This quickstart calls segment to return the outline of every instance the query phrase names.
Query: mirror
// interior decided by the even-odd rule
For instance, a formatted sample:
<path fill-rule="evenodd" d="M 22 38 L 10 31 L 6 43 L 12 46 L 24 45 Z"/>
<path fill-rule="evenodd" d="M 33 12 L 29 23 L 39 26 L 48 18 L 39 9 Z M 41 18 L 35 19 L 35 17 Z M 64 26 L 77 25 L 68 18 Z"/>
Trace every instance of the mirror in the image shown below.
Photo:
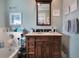
<path fill-rule="evenodd" d="M 51 3 L 38 3 L 36 4 L 37 8 L 37 25 L 40 26 L 50 26 L 51 24 Z"/>

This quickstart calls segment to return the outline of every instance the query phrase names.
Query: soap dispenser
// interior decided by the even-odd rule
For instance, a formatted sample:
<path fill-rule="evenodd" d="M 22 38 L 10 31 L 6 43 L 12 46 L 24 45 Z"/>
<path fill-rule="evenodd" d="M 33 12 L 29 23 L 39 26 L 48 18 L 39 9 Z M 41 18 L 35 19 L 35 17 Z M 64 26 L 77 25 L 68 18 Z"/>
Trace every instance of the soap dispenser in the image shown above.
<path fill-rule="evenodd" d="M 33 32 L 33 28 L 31 28 L 30 31 L 31 34 Z"/>
<path fill-rule="evenodd" d="M 52 33 L 54 30 L 52 26 L 52 28 Z"/>
<path fill-rule="evenodd" d="M 56 27 L 54 27 L 53 31 L 56 32 Z"/>
<path fill-rule="evenodd" d="M 36 29 L 32 28 L 32 31 L 35 32 L 35 30 Z"/>

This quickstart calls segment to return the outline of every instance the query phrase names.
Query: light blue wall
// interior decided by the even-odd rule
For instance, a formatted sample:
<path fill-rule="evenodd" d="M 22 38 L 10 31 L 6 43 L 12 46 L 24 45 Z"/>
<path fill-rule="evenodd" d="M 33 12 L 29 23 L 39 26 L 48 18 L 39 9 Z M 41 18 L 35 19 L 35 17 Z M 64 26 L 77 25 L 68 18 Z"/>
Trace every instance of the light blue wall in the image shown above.
<path fill-rule="evenodd" d="M 79 58 L 79 34 L 77 35 L 78 34 L 73 34 L 72 36 L 71 34 L 70 43 L 70 50 L 69 48 L 70 53 L 70 57 L 73 58 Z"/>
<path fill-rule="evenodd" d="M 67 30 L 66 30 L 65 25 L 66 25 L 66 20 L 71 19 L 71 20 L 75 18 L 79 17 L 79 0 L 78 0 L 78 9 L 75 11 L 74 12 L 68 14 L 68 15 L 65 15 L 63 14 L 63 32 L 65 34 L 71 38 L 67 39 L 66 41 L 63 41 L 63 42 L 66 42 L 66 44 L 65 44 L 67 46 L 69 44 L 68 48 L 69 47 L 69 54 L 71 58 L 79 58 L 79 34 L 70 33 L 66 32 Z M 64 40 L 65 40 L 65 37 Z M 65 3 L 65 2 L 64 2 Z M 64 8 L 64 7 L 63 8 Z M 63 9 L 64 10 L 64 9 Z M 67 42 L 66 41 L 67 41 Z M 69 41 L 69 42 L 68 41 Z"/>
<path fill-rule="evenodd" d="M 62 9 L 63 11 L 62 6 L 62 2 L 63 4 L 62 0 L 52 0 L 52 22 L 53 26 L 57 28 L 59 32 L 62 32 L 63 24 L 62 26 L 63 21 L 62 16 Z M 53 10 L 60 10 L 60 15 L 58 16 L 53 16 Z"/>
<path fill-rule="evenodd" d="M 0 0 L 0 25 L 1 29 L 3 27 L 5 27 L 5 0 Z"/>
<path fill-rule="evenodd" d="M 34 28 L 38 28 L 36 25 L 36 9 L 35 0 L 8 0 L 8 10 L 9 14 L 11 12 L 21 12 L 22 14 L 22 27 L 24 27 L 28 29 Z M 50 27 L 49 25 L 48 27 Z M 43 26 L 42 28 L 44 28 Z M 41 28 L 41 27 L 40 26 L 40 28 Z"/>
<path fill-rule="evenodd" d="M 21 12 L 23 17 L 21 18 L 23 18 L 22 21 L 22 27 L 24 27 L 28 29 L 35 28 L 52 28 L 50 27 L 52 26 L 57 27 L 58 30 L 61 31 L 62 31 L 62 24 L 61 26 L 62 22 L 61 24 L 62 19 L 61 18 L 61 14 L 59 17 L 55 17 L 51 16 L 52 17 L 51 21 L 51 26 L 43 26 L 37 26 L 36 23 L 36 4 L 35 0 L 7 0 L 8 12 L 8 13 L 13 12 Z M 59 1 L 60 0 L 55 0 L 59 2 L 55 2 L 55 5 L 60 8 L 58 9 L 61 9 L 61 0 Z M 51 7 L 52 9 L 53 11 L 53 3 Z M 7 23 L 8 27 L 9 25 L 8 24 L 10 23 Z M 8 16 L 7 18 L 9 19 Z M 51 13 L 52 15 L 52 12 Z M 8 19 L 8 21 L 9 21 L 9 20 Z"/>

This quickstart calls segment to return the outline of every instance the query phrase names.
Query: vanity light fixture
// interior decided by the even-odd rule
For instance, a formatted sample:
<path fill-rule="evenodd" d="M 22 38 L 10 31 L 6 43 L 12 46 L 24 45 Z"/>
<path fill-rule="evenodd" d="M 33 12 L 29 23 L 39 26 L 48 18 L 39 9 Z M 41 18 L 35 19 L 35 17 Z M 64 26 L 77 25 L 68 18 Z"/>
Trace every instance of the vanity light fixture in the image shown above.
<path fill-rule="evenodd" d="M 52 2 L 52 0 L 34 0 L 37 2 L 47 2 L 45 3 L 49 2 L 48 3 Z"/>
<path fill-rule="evenodd" d="M 40 6 L 40 3 L 36 4 L 39 6 Z"/>

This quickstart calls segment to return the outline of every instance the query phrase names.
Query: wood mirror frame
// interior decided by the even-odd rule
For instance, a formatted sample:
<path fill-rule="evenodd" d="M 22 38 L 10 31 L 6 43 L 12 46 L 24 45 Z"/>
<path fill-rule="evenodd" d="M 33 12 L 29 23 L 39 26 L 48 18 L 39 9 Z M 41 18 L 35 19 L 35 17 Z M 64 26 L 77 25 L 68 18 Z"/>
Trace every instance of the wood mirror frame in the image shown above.
<path fill-rule="evenodd" d="M 51 24 L 51 1 L 53 0 L 37 0 L 36 3 L 36 20 L 37 26 L 50 26 Z M 45 23 L 43 22 L 47 22 L 46 21 L 47 17 L 42 23 L 43 24 L 39 23 L 39 21 L 38 17 L 39 19 L 38 14 L 39 14 L 38 9 L 39 9 L 38 6 L 39 6 L 38 3 L 41 4 L 48 4 L 49 5 L 48 9 L 49 7 L 49 15 L 48 19 L 50 20 L 47 20 L 49 22 Z"/>

